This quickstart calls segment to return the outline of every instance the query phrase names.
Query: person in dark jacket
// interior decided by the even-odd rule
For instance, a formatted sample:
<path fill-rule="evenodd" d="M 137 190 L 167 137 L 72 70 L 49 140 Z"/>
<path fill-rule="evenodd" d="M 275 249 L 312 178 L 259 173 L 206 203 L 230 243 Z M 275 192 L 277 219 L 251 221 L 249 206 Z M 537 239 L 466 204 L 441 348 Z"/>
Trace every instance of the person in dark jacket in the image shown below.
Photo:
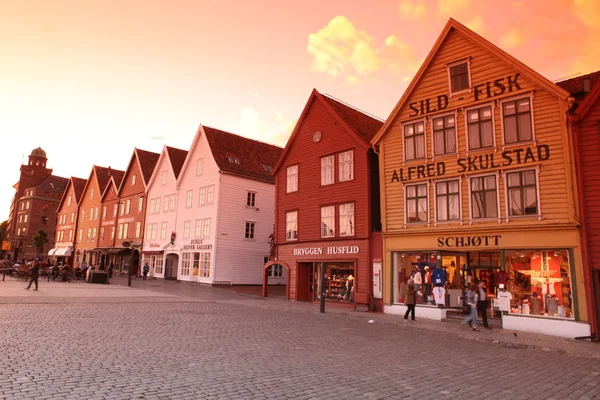
<path fill-rule="evenodd" d="M 38 291 L 38 281 L 40 265 L 38 260 L 36 260 L 33 264 L 32 268 L 30 269 L 31 275 L 31 279 L 28 286 L 25 290 L 29 290 L 33 282 L 34 283 L 35 281 L 35 287 L 34 291 Z"/>
<path fill-rule="evenodd" d="M 485 281 L 479 281 L 477 295 L 478 293 L 477 309 L 479 313 L 482 317 L 483 324 L 486 329 L 491 329 L 488 323 L 487 312 L 488 301 L 487 300 L 487 290 Z"/>
<path fill-rule="evenodd" d="M 410 312 L 411 316 L 411 320 L 415 321 L 415 292 L 414 281 L 411 277 L 407 282 L 405 298 L 404 302 L 407 307 L 407 310 L 403 319 L 407 320 Z"/>

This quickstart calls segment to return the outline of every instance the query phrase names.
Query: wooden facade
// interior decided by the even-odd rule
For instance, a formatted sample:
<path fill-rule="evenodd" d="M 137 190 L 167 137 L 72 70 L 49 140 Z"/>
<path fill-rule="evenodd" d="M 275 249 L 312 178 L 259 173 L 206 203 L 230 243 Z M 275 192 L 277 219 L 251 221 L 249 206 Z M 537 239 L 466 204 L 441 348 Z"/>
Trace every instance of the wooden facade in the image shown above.
<path fill-rule="evenodd" d="M 569 105 L 567 92 L 454 20 L 450 20 L 419 71 L 372 144 L 378 149 L 380 160 L 381 201 L 384 244 L 384 301 L 389 309 L 402 302 L 396 295 L 405 282 L 394 266 L 413 250 L 417 258 L 431 253 L 435 264 L 440 265 L 444 253 L 468 258 L 481 252 L 495 252 L 498 258 L 498 270 L 505 268 L 509 251 L 530 250 L 533 257 L 563 258 L 568 265 L 557 271 L 556 280 L 565 274 L 570 274 L 570 284 L 565 283 L 564 303 L 568 301 L 572 319 L 583 324 L 568 326 L 578 332 L 589 331 L 579 235 L 579 214 L 573 148 L 565 115 Z M 444 317 L 444 312 L 425 310 L 438 317 Z M 503 318 L 506 327 L 511 320 L 511 314 Z M 522 326 L 524 319 L 519 318 L 516 325 Z"/>
<path fill-rule="evenodd" d="M 68 182 L 58 207 L 57 212 L 57 225 L 55 239 L 55 248 L 50 251 L 48 255 L 60 262 L 67 263 L 72 266 L 73 264 L 74 246 L 78 223 L 78 216 L 79 210 L 78 205 L 81 199 L 82 193 L 87 181 L 81 178 L 71 177 Z"/>

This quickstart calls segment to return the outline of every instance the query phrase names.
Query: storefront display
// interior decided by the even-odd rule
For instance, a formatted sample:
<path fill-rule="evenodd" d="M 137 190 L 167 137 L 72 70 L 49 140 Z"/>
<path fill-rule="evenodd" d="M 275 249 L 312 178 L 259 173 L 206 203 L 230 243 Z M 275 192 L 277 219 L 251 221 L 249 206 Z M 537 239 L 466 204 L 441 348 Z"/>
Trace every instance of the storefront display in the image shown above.
<path fill-rule="evenodd" d="M 354 302 L 355 280 L 354 263 L 346 262 L 338 263 L 324 263 L 322 264 L 325 269 L 325 300 L 346 302 L 350 303 Z M 315 300 L 320 299 L 320 267 L 314 269 L 314 273 L 313 282 L 315 282 L 315 286 L 313 291 L 316 295 Z"/>

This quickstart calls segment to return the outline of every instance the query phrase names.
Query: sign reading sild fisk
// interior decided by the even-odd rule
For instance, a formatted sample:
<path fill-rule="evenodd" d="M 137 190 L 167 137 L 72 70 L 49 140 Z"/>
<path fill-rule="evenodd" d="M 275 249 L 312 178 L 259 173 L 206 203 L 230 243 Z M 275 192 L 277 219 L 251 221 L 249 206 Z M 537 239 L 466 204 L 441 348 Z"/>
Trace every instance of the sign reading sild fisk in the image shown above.
<path fill-rule="evenodd" d="M 543 144 L 533 147 L 529 147 L 503 151 L 502 153 L 498 154 L 494 152 L 472 156 L 464 157 L 456 159 L 456 164 L 454 172 L 458 173 L 473 172 L 524 164 L 548 160 L 550 157 L 550 146 Z M 416 179 L 424 179 L 444 176 L 447 172 L 447 164 L 444 162 L 434 162 L 423 165 L 417 165 L 393 171 L 391 182 L 404 182 Z"/>

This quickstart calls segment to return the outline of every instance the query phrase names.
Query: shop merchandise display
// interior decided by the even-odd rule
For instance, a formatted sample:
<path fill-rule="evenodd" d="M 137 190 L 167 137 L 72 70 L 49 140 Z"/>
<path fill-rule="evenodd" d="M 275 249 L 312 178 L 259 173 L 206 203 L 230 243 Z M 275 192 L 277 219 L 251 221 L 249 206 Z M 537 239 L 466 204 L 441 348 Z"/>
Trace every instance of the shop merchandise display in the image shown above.
<path fill-rule="evenodd" d="M 354 302 L 354 297 L 355 281 L 353 264 L 349 263 L 340 263 L 338 264 L 324 264 L 326 269 L 325 274 L 326 278 L 325 297 L 328 300 L 347 302 Z"/>

